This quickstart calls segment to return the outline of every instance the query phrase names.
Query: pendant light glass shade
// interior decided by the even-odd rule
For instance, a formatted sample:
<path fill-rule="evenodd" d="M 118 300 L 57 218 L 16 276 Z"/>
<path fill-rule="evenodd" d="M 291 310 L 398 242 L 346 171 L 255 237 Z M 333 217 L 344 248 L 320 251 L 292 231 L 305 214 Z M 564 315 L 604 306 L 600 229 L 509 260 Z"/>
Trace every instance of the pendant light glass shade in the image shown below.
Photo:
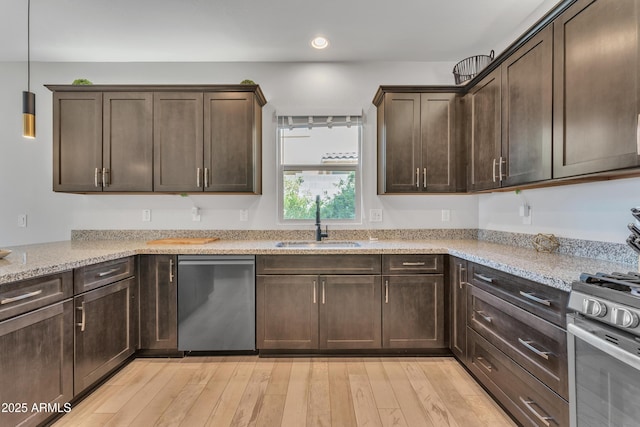
<path fill-rule="evenodd" d="M 23 137 L 28 138 L 35 138 L 36 133 L 35 114 L 35 93 L 27 91 L 23 91 Z"/>

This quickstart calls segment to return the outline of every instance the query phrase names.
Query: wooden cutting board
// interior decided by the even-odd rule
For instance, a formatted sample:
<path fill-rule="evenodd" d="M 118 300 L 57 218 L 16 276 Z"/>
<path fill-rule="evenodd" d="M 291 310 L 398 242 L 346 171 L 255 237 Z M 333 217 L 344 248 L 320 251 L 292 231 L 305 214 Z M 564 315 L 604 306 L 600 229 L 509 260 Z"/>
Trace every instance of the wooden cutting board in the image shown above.
<path fill-rule="evenodd" d="M 168 238 L 149 241 L 148 240 L 147 244 L 154 245 L 159 245 L 163 244 L 172 245 L 200 245 L 210 243 L 220 239 L 216 237 L 208 237 L 206 238 Z"/>

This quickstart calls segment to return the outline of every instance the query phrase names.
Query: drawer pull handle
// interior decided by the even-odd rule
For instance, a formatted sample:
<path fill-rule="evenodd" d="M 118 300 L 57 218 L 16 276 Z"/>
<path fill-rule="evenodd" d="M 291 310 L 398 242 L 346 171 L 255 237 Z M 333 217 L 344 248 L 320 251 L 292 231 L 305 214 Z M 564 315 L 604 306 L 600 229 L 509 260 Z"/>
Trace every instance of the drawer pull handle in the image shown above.
<path fill-rule="evenodd" d="M 481 366 L 489 372 L 492 372 L 493 367 L 487 360 L 482 357 L 477 356 L 476 359 Z"/>
<path fill-rule="evenodd" d="M 403 262 L 402 265 L 405 266 L 424 266 L 425 264 L 425 262 Z"/>
<path fill-rule="evenodd" d="M 533 341 L 527 341 L 523 340 L 520 338 L 518 338 L 518 341 L 525 347 L 539 356 L 545 359 L 545 360 L 549 360 L 549 356 L 550 352 L 546 352 L 536 349 L 532 344 Z"/>
<path fill-rule="evenodd" d="M 488 323 L 492 323 L 492 319 L 491 317 L 486 315 L 483 311 L 475 311 L 474 309 L 474 313 L 481 317 L 484 321 Z"/>
<path fill-rule="evenodd" d="M 85 331 L 86 321 L 86 317 L 84 305 L 84 300 L 81 305 L 81 307 L 76 307 L 76 309 L 81 311 L 82 315 L 81 316 L 81 323 L 77 323 L 76 325 L 80 327 L 81 332 L 83 332 Z"/>
<path fill-rule="evenodd" d="M 554 418 L 550 416 L 544 416 L 534 409 L 532 405 L 536 405 L 538 404 L 534 401 L 530 400 L 526 400 L 521 396 L 519 396 L 520 401 L 524 404 L 527 409 L 546 426 L 550 426 L 549 420 L 554 420 Z"/>
<path fill-rule="evenodd" d="M 325 302 L 325 281 L 322 281 L 322 303 L 324 306 Z"/>
<path fill-rule="evenodd" d="M 478 278 L 479 279 L 489 283 L 493 283 L 493 279 L 491 278 L 478 273 L 474 273 L 474 277 Z"/>
<path fill-rule="evenodd" d="M 173 270 L 174 264 L 173 259 L 170 259 L 169 262 L 169 283 L 173 283 L 174 275 Z"/>
<path fill-rule="evenodd" d="M 528 299 L 543 305 L 550 307 L 551 305 L 551 301 L 543 299 L 538 297 L 532 293 L 528 293 L 523 291 L 519 291 L 520 295 Z"/>
<path fill-rule="evenodd" d="M 42 293 L 42 289 L 39 290 L 23 294 L 18 296 L 7 298 L 5 298 L 0 301 L 0 305 L 2 305 L 18 301 L 36 296 Z"/>
<path fill-rule="evenodd" d="M 112 274 L 120 270 L 117 268 L 115 268 L 104 272 L 102 272 L 97 274 L 97 277 L 104 277 Z"/>

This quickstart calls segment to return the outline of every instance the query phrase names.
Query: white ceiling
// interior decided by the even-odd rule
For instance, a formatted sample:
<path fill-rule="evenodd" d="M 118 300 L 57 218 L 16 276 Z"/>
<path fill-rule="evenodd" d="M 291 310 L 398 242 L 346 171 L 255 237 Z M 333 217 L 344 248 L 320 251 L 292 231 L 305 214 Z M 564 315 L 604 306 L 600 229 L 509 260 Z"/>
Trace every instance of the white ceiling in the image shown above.
<path fill-rule="evenodd" d="M 506 47 L 503 42 L 513 39 L 554 5 L 558 0 L 329 0 L 322 1 L 294 0 L 31 0 L 31 61 L 87 61 L 91 62 L 130 61 L 376 61 L 457 61 L 468 56 Z M 27 49 L 27 0 L 0 0 L 0 61 L 25 61 Z M 330 41 L 330 47 L 322 51 L 312 49 L 308 43 L 315 35 L 325 35 Z"/>

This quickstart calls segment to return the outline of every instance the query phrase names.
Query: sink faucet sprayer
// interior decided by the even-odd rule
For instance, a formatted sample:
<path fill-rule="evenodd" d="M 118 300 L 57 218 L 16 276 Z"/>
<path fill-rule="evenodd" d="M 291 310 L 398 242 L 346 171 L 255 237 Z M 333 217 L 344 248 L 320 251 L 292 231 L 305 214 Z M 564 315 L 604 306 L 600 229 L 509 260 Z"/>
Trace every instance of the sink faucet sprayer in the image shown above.
<path fill-rule="evenodd" d="M 322 241 L 322 238 L 324 238 L 328 237 L 328 226 L 326 227 L 326 231 L 327 232 L 323 233 L 321 228 L 320 209 L 320 197 L 318 194 L 316 197 L 316 224 L 315 222 L 316 230 L 316 241 Z"/>

